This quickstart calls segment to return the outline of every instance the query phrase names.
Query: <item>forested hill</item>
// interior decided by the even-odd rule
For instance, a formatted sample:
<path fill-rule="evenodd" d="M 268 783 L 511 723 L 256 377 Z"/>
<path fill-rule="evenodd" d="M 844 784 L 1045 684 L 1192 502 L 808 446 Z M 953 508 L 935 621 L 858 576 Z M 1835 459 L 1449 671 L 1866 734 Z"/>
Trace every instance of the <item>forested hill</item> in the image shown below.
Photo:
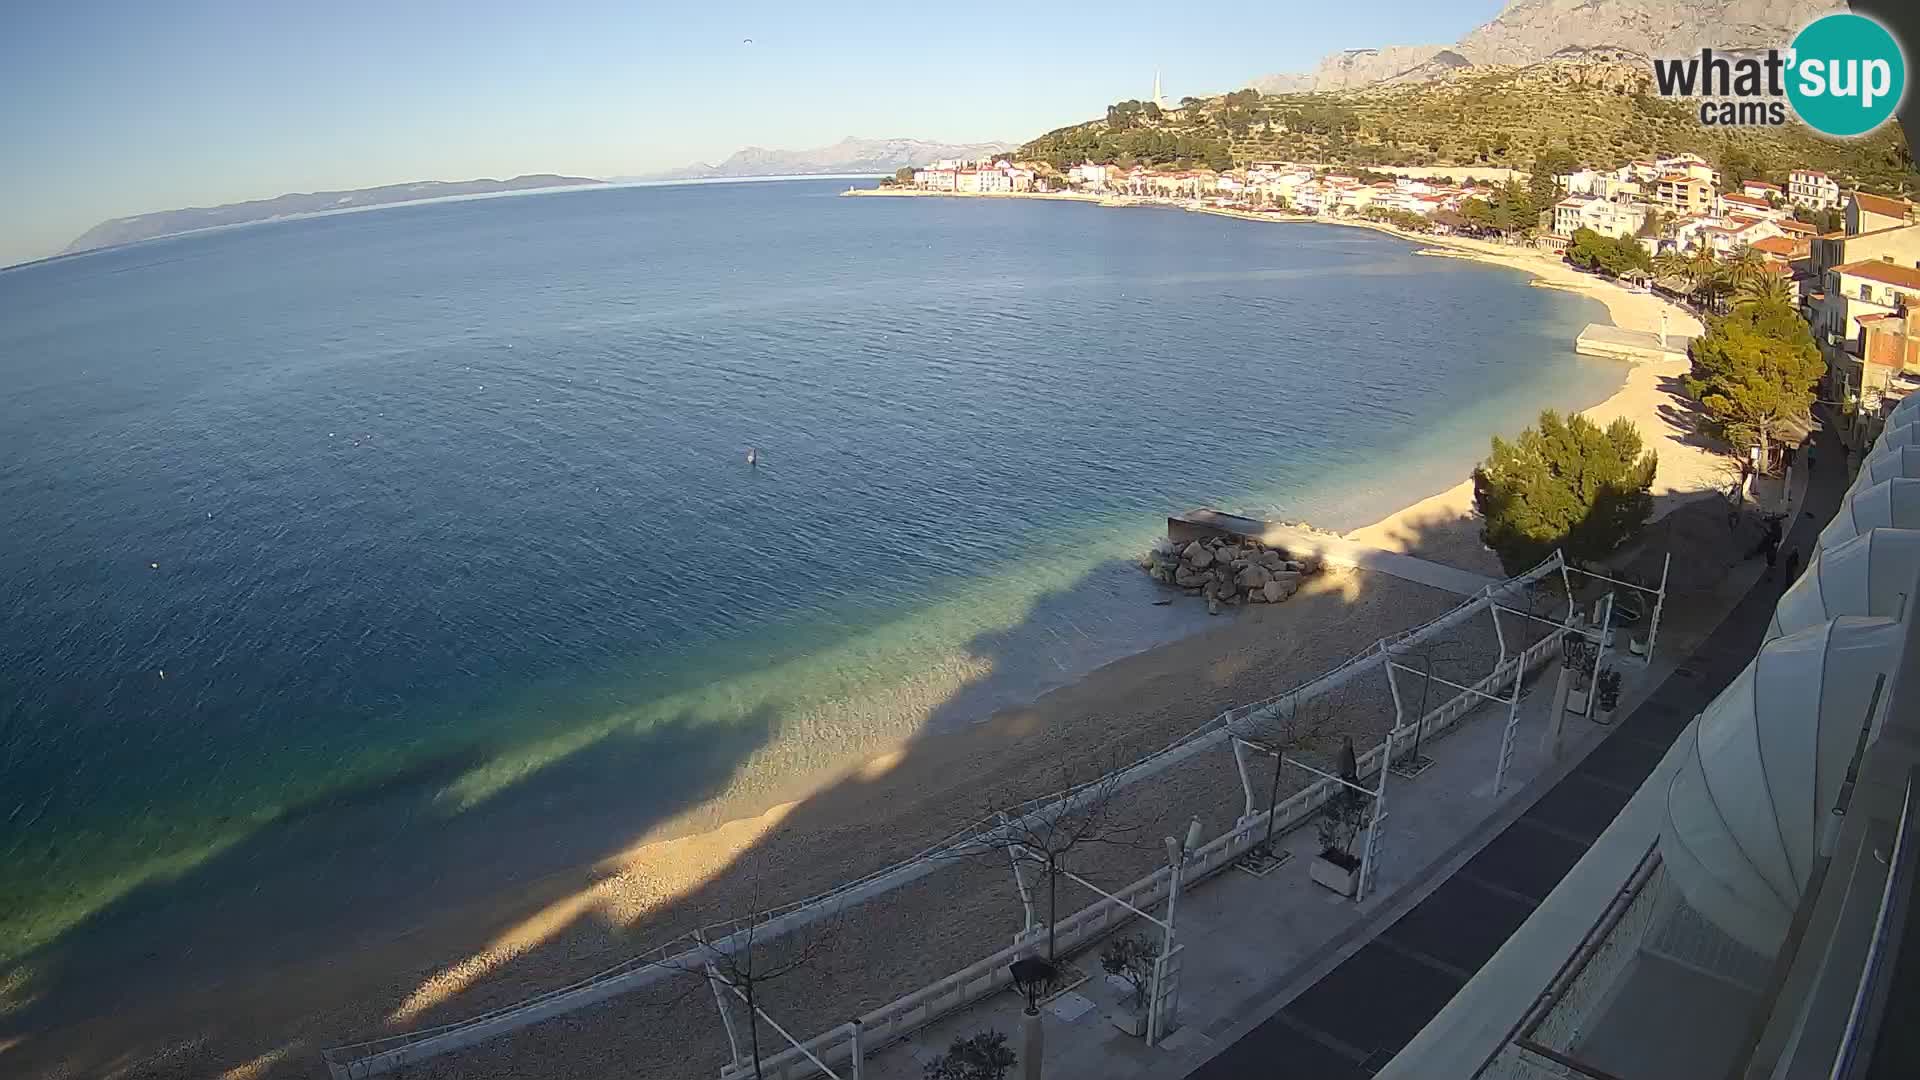
<path fill-rule="evenodd" d="M 1334 93 L 1265 95 L 1249 89 L 1206 99 L 1188 98 L 1166 112 L 1138 101 L 1115 104 L 1103 119 L 1050 132 L 1021 147 L 1020 156 L 1064 166 L 1086 160 L 1156 164 L 1238 164 L 1267 159 L 1360 165 L 1526 167 L 1541 153 L 1564 150 L 1582 164 L 1611 168 L 1632 159 L 1691 151 L 1721 164 L 1729 179 L 1761 175 L 1780 182 L 1791 168 L 1815 168 L 1878 191 L 1920 190 L 1910 151 L 1896 124 L 1864 139 L 1845 141 L 1822 138 L 1796 122 L 1779 128 L 1717 129 L 1700 125 L 1695 106 L 1652 96 L 1649 64 L 1625 60 L 1552 61 L 1523 67 L 1471 68 L 1431 83 L 1376 86 Z"/>
<path fill-rule="evenodd" d="M 66 254 L 202 229 L 257 222 L 298 215 L 358 209 L 438 198 L 602 184 L 596 179 L 548 174 L 521 175 L 508 180 L 428 181 L 359 189 L 286 194 L 271 198 L 238 203 L 155 212 L 105 221 L 88 230 L 65 249 Z"/>

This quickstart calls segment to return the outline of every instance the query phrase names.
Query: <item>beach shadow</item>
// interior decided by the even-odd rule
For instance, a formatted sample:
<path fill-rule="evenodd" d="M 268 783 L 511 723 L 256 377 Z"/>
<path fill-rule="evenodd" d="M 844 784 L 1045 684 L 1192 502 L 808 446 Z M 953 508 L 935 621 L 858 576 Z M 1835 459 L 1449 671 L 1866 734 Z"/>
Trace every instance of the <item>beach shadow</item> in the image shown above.
<path fill-rule="evenodd" d="M 765 709 L 723 726 L 681 715 L 643 731 L 614 731 L 581 752 L 554 761 L 463 812 L 450 814 L 443 793 L 483 760 L 477 752 L 423 764 L 397 776 L 290 808 L 242 842 L 176 878 L 144 883 L 24 961 L 26 1004 L 0 1017 L 5 1071 L 34 1069 L 41 1052 L 73 1047 L 63 1034 L 84 1032 L 85 1050 L 65 1061 L 81 1075 L 107 1075 L 139 1043 L 179 1044 L 207 1031 L 235 1033 L 215 1003 L 250 984 L 293 1005 L 305 994 L 319 1000 L 344 990 L 327 971 L 353 953 L 377 955 L 394 942 L 396 953 L 467 950 L 473 938 L 494 940 L 558 898 L 578 893 L 604 874 L 595 865 L 658 824 L 723 792 L 739 765 L 777 735 L 779 718 Z M 196 1059 L 180 1066 L 180 1075 L 204 1075 Z M 173 1075 L 165 1068 L 126 1075 Z"/>
<path fill-rule="evenodd" d="M 1681 444 L 1721 454 L 1729 453 L 1727 445 L 1711 433 L 1708 418 L 1698 403 L 1688 396 L 1683 379 L 1678 376 L 1662 376 L 1658 389 L 1669 398 L 1656 407 L 1656 413 L 1666 425 L 1671 436 Z"/>
<path fill-rule="evenodd" d="M 320 1048 L 458 1020 L 568 983 L 708 923 L 817 893 L 914 854 L 1006 807 L 1165 745 L 1228 707 L 1278 693 L 1369 646 L 1381 632 L 1430 618 L 1462 598 L 1415 586 L 1376 594 L 1330 587 L 1275 606 L 1250 605 L 1211 620 L 1200 601 L 1151 584 L 1136 566 L 1108 561 L 1037 597 L 1013 626 L 976 635 L 965 649 L 987 673 L 931 706 L 919 734 L 776 810 L 629 860 L 630 849 L 658 824 L 724 791 L 744 761 L 782 734 L 782 717 L 764 710 L 720 733 L 688 716 L 643 732 L 618 732 L 531 771 L 462 815 L 437 814 L 436 794 L 468 761 L 297 813 L 181 878 L 140 889 L 37 957 L 36 1001 L 0 1021 L 0 1064 L 9 1075 L 166 1076 L 321 1077 Z M 1020 908 L 1004 854 L 934 867 L 925 878 L 862 904 L 855 928 L 812 966 L 766 990 L 769 1010 L 804 1038 L 1002 947 L 1020 927 Z M 610 1000 L 392 1073 L 401 1078 L 511 1075 L 708 1077 L 728 1055 L 711 992 L 699 975 L 677 971 L 656 988 Z M 1241 796 L 1228 754 L 1136 790 L 1152 826 L 1137 843 L 1099 848 L 1075 868 L 1111 887 L 1163 861 L 1158 838 L 1200 815 L 1215 832 L 1233 819 Z M 1143 642 L 1198 629 L 1158 650 L 1108 660 L 1091 639 L 1153 619 Z M 1090 594 L 1139 604 L 1102 624 L 1082 622 Z M 1385 684 L 1369 688 L 1366 716 L 1392 715 Z M 1100 680 L 1078 680 L 1076 672 L 1104 662 Z"/>

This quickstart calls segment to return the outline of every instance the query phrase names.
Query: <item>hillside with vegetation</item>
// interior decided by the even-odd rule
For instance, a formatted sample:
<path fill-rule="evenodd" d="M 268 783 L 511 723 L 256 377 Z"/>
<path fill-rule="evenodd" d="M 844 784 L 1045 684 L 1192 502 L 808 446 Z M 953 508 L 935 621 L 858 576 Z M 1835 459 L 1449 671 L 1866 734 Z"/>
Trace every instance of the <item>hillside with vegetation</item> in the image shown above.
<path fill-rule="evenodd" d="M 1783 182 L 1791 168 L 1816 168 L 1832 174 L 1843 183 L 1892 194 L 1920 190 L 1910 150 L 1895 124 L 1863 139 L 1830 140 L 1795 122 L 1782 127 L 1719 129 L 1700 125 L 1695 104 L 1656 97 L 1643 62 L 1554 61 L 1522 67 L 1464 69 L 1433 83 L 1380 85 L 1331 93 L 1265 95 L 1250 89 L 1207 99 L 1185 98 L 1178 107 L 1164 110 L 1139 101 L 1119 102 L 1102 119 L 1049 132 L 1020 148 L 1019 156 L 1064 167 L 1085 159 L 1130 164 L 1245 165 L 1254 160 L 1308 161 L 1339 165 L 1529 168 L 1536 156 L 1563 150 L 1582 164 L 1605 169 L 1658 154 L 1694 152 L 1718 164 L 1730 185 L 1751 177 Z"/>

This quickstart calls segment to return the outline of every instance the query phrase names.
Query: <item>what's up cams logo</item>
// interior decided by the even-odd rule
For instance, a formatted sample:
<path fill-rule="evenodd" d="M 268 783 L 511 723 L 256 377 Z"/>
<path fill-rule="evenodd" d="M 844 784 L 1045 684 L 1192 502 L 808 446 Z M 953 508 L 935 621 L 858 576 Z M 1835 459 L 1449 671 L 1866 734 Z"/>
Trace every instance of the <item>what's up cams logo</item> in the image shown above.
<path fill-rule="evenodd" d="M 1816 131 L 1838 138 L 1865 135 L 1889 120 L 1898 109 L 1906 90 L 1906 59 L 1900 43 L 1878 21 L 1855 13 L 1828 14 L 1804 27 L 1785 51 L 1770 48 L 1765 55 L 1730 58 L 1704 48 L 1698 57 L 1653 60 L 1656 88 L 1663 98 L 1699 98 L 1698 116 L 1706 126 L 1774 126 L 1786 124 L 1790 112 Z"/>

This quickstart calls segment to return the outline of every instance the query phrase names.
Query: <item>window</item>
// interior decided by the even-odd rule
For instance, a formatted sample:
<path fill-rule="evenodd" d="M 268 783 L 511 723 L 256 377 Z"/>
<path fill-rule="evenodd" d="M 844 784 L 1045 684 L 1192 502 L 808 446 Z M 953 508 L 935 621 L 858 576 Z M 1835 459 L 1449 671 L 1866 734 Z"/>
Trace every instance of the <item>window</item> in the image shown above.
<path fill-rule="evenodd" d="M 1870 285 L 1866 283 L 1862 283 L 1859 287 L 1859 298 L 1864 301 L 1871 300 L 1871 292 Z"/>

